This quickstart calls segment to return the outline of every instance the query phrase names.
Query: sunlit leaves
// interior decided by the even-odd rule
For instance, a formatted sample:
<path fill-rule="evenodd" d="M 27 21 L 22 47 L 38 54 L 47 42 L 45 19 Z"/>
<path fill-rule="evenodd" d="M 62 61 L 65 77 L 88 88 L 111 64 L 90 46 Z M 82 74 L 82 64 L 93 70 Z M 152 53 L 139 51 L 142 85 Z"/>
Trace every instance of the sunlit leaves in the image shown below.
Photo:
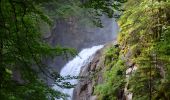
<path fill-rule="evenodd" d="M 170 45 L 169 36 L 170 36 L 169 31 L 169 6 L 169 1 L 165 0 L 133 0 L 129 0 L 124 6 L 126 10 L 124 13 L 124 15 L 120 18 L 119 22 L 121 27 L 121 31 L 119 37 L 119 42 L 122 47 L 121 53 L 122 51 L 124 56 L 126 56 L 128 52 L 131 52 L 139 50 L 141 52 L 137 55 L 131 54 L 128 58 L 129 60 L 135 62 L 133 63 L 137 64 L 138 68 L 137 72 L 132 77 L 130 81 L 130 87 L 133 87 L 129 90 L 133 91 L 134 95 L 134 100 L 138 100 L 139 99 L 143 100 L 148 99 L 152 95 L 154 99 L 168 99 L 169 97 L 170 96 L 166 94 L 170 92 L 166 90 L 164 90 L 164 86 L 162 82 L 159 80 L 164 79 L 168 79 L 169 75 L 169 70 L 167 70 L 169 67 L 169 43 Z M 133 46 L 138 46 L 137 50 L 132 50 Z M 162 89 L 156 89 L 157 85 L 158 86 Z"/>

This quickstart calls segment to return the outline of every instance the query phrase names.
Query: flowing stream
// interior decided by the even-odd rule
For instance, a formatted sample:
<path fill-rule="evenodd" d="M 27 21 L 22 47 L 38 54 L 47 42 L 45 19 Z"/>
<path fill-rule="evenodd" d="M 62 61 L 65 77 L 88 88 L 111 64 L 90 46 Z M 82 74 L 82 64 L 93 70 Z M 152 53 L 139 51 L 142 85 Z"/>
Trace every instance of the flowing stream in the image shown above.
<path fill-rule="evenodd" d="M 67 75 L 74 76 L 78 76 L 81 70 L 81 68 L 89 64 L 93 58 L 94 54 L 99 50 L 104 47 L 102 46 L 104 45 L 100 45 L 98 46 L 94 46 L 90 48 L 83 49 L 75 58 L 67 63 L 62 69 L 60 73 L 60 75 L 65 76 L 69 76 Z M 72 97 L 74 88 L 68 89 L 59 88 L 58 86 L 53 86 L 53 88 L 58 90 L 71 96 L 66 99 L 71 100 L 72 100 Z M 73 79 L 71 80 L 67 80 L 67 82 L 70 82 L 72 84 L 77 84 L 78 82 L 78 80 L 77 79 Z"/>

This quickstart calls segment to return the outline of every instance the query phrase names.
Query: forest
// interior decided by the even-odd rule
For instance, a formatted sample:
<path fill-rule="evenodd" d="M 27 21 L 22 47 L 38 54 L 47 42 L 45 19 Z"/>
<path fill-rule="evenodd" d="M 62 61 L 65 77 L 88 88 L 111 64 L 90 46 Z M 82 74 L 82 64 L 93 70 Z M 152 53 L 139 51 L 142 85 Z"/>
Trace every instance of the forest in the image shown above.
<path fill-rule="evenodd" d="M 166 100 L 170 100 L 170 39 L 170 0 L 0 0 L 0 100 Z M 57 25 L 56 22 L 63 21 L 71 26 L 75 25 L 75 19 L 78 21 L 76 25 L 83 27 L 91 27 L 91 25 L 99 28 L 99 30 L 104 27 L 102 19 L 102 16 L 106 16 L 111 19 L 114 19 L 118 23 L 119 29 L 116 39 L 111 42 L 108 41 L 109 46 L 105 46 L 98 52 L 98 47 L 90 48 L 96 52 L 88 50 L 82 53 L 73 48 L 56 44 L 57 45 L 51 45 L 46 37 Z M 86 61 L 86 65 L 81 65 L 80 71 L 78 76 L 62 76 L 60 72 L 62 71 L 55 69 L 56 65 L 50 65 L 47 61 L 60 57 L 69 61 L 71 57 L 78 57 L 82 58 L 76 63 L 81 63 L 81 59 Z M 78 84 L 83 80 L 87 80 L 91 82 L 82 86 L 78 95 L 78 99 L 74 96 L 77 86 L 71 82 L 66 81 L 74 79 L 79 80 Z M 54 80 L 53 84 L 58 87 L 64 89 L 70 89 L 75 88 L 73 94 L 72 92 L 73 97 L 68 95 L 67 93 L 63 93 L 64 90 L 52 88 L 52 84 L 48 84 L 47 79 Z M 85 93 L 91 90 L 89 99 L 86 94 L 82 96 L 81 93 Z M 83 55 L 87 56 L 91 53 L 92 58 L 83 59 Z M 67 28 L 65 24 L 65 27 L 59 28 L 60 30 L 56 30 L 58 33 Z M 85 66 L 88 71 L 84 72 L 83 67 Z M 88 77 L 80 76 L 85 73 Z M 69 28 L 72 32 L 75 29 Z M 89 84 L 91 89 L 88 88 Z M 49 37 L 53 37 L 53 34 Z M 95 59 L 99 59 L 96 62 Z M 77 66 L 73 64 L 73 66 L 78 67 Z"/>

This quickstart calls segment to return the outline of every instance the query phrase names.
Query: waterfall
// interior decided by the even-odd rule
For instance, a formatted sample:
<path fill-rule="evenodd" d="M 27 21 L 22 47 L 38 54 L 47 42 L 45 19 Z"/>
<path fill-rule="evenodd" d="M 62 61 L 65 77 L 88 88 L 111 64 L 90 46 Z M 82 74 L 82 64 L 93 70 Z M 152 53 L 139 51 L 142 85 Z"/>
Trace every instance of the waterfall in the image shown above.
<path fill-rule="evenodd" d="M 102 46 L 104 45 L 100 45 L 98 46 L 94 46 L 90 48 L 83 49 L 75 58 L 67 63 L 62 69 L 60 73 L 60 75 L 65 76 L 69 76 L 67 75 L 74 76 L 78 76 L 80 72 L 81 68 L 89 64 L 92 59 L 93 59 L 93 55 L 99 50 L 104 47 Z M 59 88 L 58 86 L 53 86 L 53 88 L 58 90 L 71 96 L 66 99 L 71 100 L 72 100 L 72 97 L 74 88 L 68 89 Z M 71 80 L 67 80 L 67 82 L 70 82 L 72 84 L 77 84 L 78 82 L 78 80 L 77 79 L 73 79 Z"/>

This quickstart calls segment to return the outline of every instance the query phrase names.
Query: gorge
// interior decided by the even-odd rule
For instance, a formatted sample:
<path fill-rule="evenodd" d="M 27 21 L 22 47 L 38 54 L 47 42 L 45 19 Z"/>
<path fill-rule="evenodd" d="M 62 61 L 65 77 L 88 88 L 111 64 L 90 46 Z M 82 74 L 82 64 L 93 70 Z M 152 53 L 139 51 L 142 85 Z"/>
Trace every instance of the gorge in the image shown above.
<path fill-rule="evenodd" d="M 170 15 L 170 0 L 0 0 L 0 100 L 83 100 L 170 100 Z"/>
<path fill-rule="evenodd" d="M 55 27 L 52 30 L 49 36 L 47 41 L 53 46 L 60 45 L 64 47 L 67 47 L 74 48 L 79 52 L 83 49 L 85 48 L 92 47 L 92 46 L 104 44 L 108 42 L 113 41 L 116 39 L 118 31 L 119 31 L 117 23 L 116 24 L 115 19 L 111 18 L 109 18 L 106 16 L 102 16 L 101 19 L 103 26 L 103 28 L 97 27 L 95 25 L 87 26 L 85 22 L 84 24 L 81 23 L 75 18 L 74 17 L 69 19 L 69 21 L 65 20 L 62 20 L 56 21 Z M 62 57 L 58 57 L 54 60 L 49 62 L 48 65 L 55 66 L 57 70 L 60 70 L 64 65 L 67 61 L 62 59 Z"/>
<path fill-rule="evenodd" d="M 117 36 L 118 31 L 118 26 L 114 19 L 110 18 L 105 17 L 107 16 L 102 16 L 102 18 L 101 19 L 103 24 L 103 28 L 97 28 L 96 26 L 88 27 L 77 26 L 76 29 L 74 26 L 78 23 L 71 19 L 69 20 L 73 23 L 69 26 L 68 22 L 62 21 L 64 22 L 57 23 L 55 29 L 53 29 L 58 31 L 53 31 L 56 33 L 50 33 L 54 35 L 53 36 L 50 40 L 52 41 L 53 39 L 52 45 L 56 45 L 56 43 L 66 47 L 73 47 L 77 49 L 77 50 L 81 52 L 74 58 L 67 63 L 66 61 L 64 62 L 61 61 L 64 59 L 60 58 L 57 58 L 53 61 L 55 65 L 57 65 L 58 68 L 59 66 L 60 65 L 65 67 L 61 68 L 60 74 L 63 76 L 68 76 L 66 75 L 74 76 L 78 76 L 82 73 L 79 72 L 83 72 L 83 68 L 86 68 L 93 59 L 94 55 L 95 57 L 96 51 L 97 53 L 100 47 L 100 50 L 102 46 L 94 46 L 97 45 L 103 45 L 108 43 L 109 42 L 114 42 Z M 55 89 L 59 89 L 61 91 L 70 95 L 71 97 L 67 99 L 72 100 L 83 100 L 81 99 L 72 99 L 76 97 L 73 96 L 73 88 L 71 89 L 62 89 L 56 86 L 52 87 Z M 73 84 L 77 84 L 80 82 L 77 80 L 70 80 L 67 81 Z M 87 76 L 89 76 L 87 73 L 89 72 L 85 72 Z M 85 75 L 80 75 L 84 77 Z"/>

